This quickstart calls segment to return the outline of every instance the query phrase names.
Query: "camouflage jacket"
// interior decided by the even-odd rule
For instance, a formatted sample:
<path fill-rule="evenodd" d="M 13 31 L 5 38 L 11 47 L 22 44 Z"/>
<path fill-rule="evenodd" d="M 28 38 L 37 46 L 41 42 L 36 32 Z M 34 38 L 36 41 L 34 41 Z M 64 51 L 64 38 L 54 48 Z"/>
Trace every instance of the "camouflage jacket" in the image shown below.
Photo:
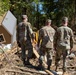
<path fill-rule="evenodd" d="M 41 45 L 41 47 L 52 48 L 53 48 L 53 43 L 55 32 L 55 30 L 50 26 L 44 26 L 44 27 L 40 29 L 39 34 L 39 39 L 41 39 L 42 40 Z"/>
<path fill-rule="evenodd" d="M 28 22 L 24 23 L 26 22 L 22 22 L 18 24 L 17 31 L 17 38 L 19 41 L 23 39 L 27 40 L 31 40 L 31 35 L 33 39 L 32 33 L 33 35 L 33 31 L 31 27 L 31 24 Z"/>
<path fill-rule="evenodd" d="M 62 45 L 65 47 L 66 45 L 67 49 L 69 49 L 73 48 L 73 41 L 74 41 L 73 37 L 73 33 L 72 29 L 66 26 L 62 26 L 58 28 L 56 33 L 55 36 L 55 47 L 60 48 L 61 48 L 61 44 Z"/>

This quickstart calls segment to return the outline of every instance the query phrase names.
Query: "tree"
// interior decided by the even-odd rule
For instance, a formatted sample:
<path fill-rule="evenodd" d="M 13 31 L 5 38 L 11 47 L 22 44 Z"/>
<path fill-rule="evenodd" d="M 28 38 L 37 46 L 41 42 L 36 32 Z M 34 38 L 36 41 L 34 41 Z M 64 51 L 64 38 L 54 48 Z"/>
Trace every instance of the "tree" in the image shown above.
<path fill-rule="evenodd" d="M 3 15 L 10 7 L 9 0 L 0 0 L 0 15 Z"/>
<path fill-rule="evenodd" d="M 9 10 L 13 13 L 16 18 L 17 18 L 18 22 L 21 21 L 21 15 L 23 14 L 27 14 L 29 18 L 28 17 L 29 21 L 33 24 L 32 25 L 39 29 L 39 27 L 40 29 L 42 25 L 44 25 L 46 19 L 49 18 L 53 20 L 53 24 L 57 26 L 60 26 L 61 19 L 63 16 L 67 16 L 69 19 L 70 20 L 69 24 L 73 29 L 73 27 L 75 24 L 75 18 L 76 18 L 75 14 L 76 10 L 75 12 L 76 5 L 75 4 L 75 0 L 6 0 L 8 1 L 4 0 L 0 0 L 0 14 L 4 13 L 5 11 Z M 42 10 L 40 10 L 40 5 L 42 5 Z M 42 12 L 43 10 L 43 14 Z"/>
<path fill-rule="evenodd" d="M 48 18 L 49 18 L 53 19 L 54 23 L 58 26 L 60 21 L 63 16 L 67 16 L 69 18 L 70 22 L 70 25 L 74 17 L 75 11 L 75 0 L 50 0 L 52 1 L 48 0 L 44 0 L 43 2 L 44 2 L 43 6 L 46 14 Z M 74 23 L 73 22 L 73 24 L 74 24 Z"/>
<path fill-rule="evenodd" d="M 21 15 L 26 14 L 30 15 L 28 14 L 31 12 L 28 13 L 29 9 L 31 10 L 31 8 L 30 4 L 31 0 L 30 1 L 26 0 L 10 0 L 10 6 L 11 4 L 10 9 L 10 10 L 17 18 L 19 22 L 21 19 Z"/>

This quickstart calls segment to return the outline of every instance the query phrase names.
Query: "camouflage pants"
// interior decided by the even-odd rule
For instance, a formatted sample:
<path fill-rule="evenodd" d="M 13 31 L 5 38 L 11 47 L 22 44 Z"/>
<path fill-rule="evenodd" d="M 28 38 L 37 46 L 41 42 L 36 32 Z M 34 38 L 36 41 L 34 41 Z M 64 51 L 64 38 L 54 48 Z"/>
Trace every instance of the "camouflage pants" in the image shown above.
<path fill-rule="evenodd" d="M 43 61 L 45 61 L 45 55 L 47 59 L 47 65 L 50 66 L 51 66 L 53 53 L 53 49 L 51 48 L 45 48 L 41 47 L 40 50 L 39 55 L 40 53 L 40 58 L 42 61 L 41 62 L 39 59 L 39 62 L 42 66 L 42 62 Z"/>
<path fill-rule="evenodd" d="M 66 56 L 68 55 L 69 51 L 70 50 L 59 49 L 59 47 L 56 51 L 55 64 L 57 68 L 58 64 L 59 60 L 60 62 L 61 54 L 63 57 L 63 70 L 67 69 L 66 68 Z"/>
<path fill-rule="evenodd" d="M 33 52 L 33 48 L 31 42 L 32 41 L 23 41 L 25 42 L 20 42 L 21 47 L 22 51 L 22 55 L 21 53 L 22 59 L 26 59 L 26 57 L 30 59 L 32 56 Z M 26 55 L 26 51 L 28 51 L 27 57 Z"/>

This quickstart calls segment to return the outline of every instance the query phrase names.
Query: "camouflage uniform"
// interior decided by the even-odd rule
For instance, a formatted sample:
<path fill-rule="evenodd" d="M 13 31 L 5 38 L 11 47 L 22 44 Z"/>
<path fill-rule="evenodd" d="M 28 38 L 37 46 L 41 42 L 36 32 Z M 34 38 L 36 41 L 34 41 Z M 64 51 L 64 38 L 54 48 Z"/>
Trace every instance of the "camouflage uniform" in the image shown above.
<path fill-rule="evenodd" d="M 50 67 L 52 62 L 52 58 L 53 50 L 53 40 L 55 32 L 55 30 L 50 26 L 44 26 L 44 27 L 40 29 L 39 34 L 39 39 L 41 39 L 42 40 L 40 48 L 40 60 L 41 58 L 44 62 L 44 57 L 46 53 L 47 55 L 47 61 L 48 67 Z M 41 60 L 40 63 L 41 64 L 42 64 Z"/>
<path fill-rule="evenodd" d="M 21 45 L 22 53 L 22 59 L 24 60 L 26 57 L 25 51 L 28 50 L 28 54 L 27 58 L 31 58 L 32 56 L 33 50 L 31 49 L 33 49 L 31 41 L 31 37 L 33 39 L 34 38 L 33 33 L 31 26 L 32 25 L 28 22 L 24 23 L 26 22 L 21 22 L 20 24 L 19 22 L 18 29 L 18 37 L 17 35 L 20 45 Z"/>
<path fill-rule="evenodd" d="M 58 63 L 60 59 L 61 55 L 63 55 L 63 70 L 65 70 L 65 61 L 67 54 L 71 51 L 69 50 L 73 48 L 73 31 L 71 30 L 72 29 L 66 26 L 62 26 L 58 28 L 55 36 L 55 41 L 56 55 L 56 61 L 55 62 L 56 68 L 57 70 Z"/>

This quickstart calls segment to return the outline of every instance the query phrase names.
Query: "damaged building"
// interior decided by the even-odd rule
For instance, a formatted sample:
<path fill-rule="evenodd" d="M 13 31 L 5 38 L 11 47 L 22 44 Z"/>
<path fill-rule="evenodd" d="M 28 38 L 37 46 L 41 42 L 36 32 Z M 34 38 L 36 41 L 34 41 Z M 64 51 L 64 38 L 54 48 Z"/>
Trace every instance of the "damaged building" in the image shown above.
<path fill-rule="evenodd" d="M 16 28 L 17 20 L 15 16 L 9 11 L 7 11 L 4 15 L 0 16 L 0 40 L 1 38 L 0 42 L 6 44 L 14 43 L 16 40 Z"/>

